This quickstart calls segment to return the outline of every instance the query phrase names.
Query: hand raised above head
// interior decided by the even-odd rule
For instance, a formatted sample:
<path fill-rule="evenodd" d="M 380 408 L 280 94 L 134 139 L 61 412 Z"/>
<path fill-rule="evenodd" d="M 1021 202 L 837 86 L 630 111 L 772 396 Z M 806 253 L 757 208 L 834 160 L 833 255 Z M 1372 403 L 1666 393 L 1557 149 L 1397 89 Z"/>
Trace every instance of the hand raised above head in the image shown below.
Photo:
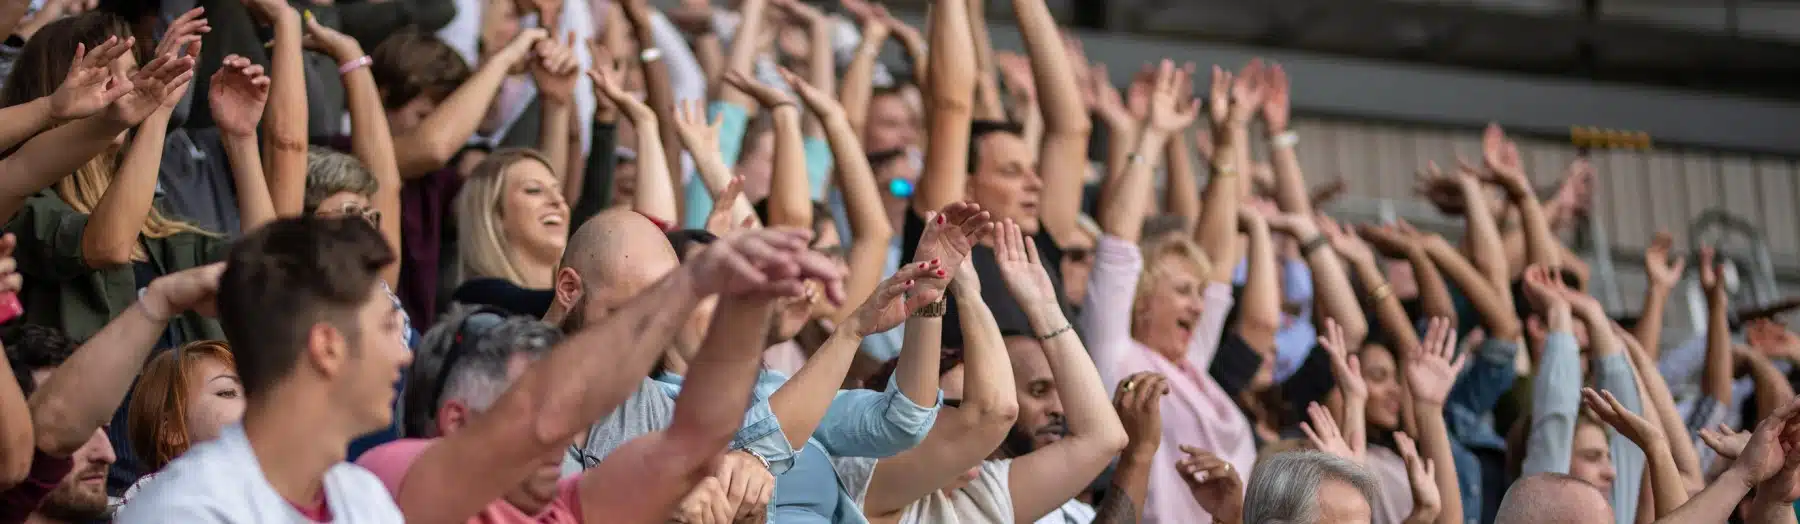
<path fill-rule="evenodd" d="M 837 305 L 843 301 L 842 275 L 836 264 L 808 247 L 811 231 L 798 228 L 762 228 L 735 231 L 706 247 L 683 266 L 696 280 L 697 290 L 704 295 L 719 294 L 736 297 L 756 297 L 770 299 L 803 296 L 806 292 L 805 281 L 817 281 L 824 285 L 827 298 Z"/>

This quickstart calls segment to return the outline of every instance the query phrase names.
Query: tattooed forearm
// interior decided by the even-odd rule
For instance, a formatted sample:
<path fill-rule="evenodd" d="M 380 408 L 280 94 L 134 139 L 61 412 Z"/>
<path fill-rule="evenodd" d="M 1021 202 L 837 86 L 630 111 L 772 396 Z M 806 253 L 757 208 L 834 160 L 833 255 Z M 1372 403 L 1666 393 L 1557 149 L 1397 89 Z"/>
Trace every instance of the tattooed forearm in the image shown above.
<path fill-rule="evenodd" d="M 1132 499 L 1120 485 L 1114 484 L 1106 490 L 1096 514 L 1093 524 L 1135 524 L 1139 522 L 1139 511 Z"/>

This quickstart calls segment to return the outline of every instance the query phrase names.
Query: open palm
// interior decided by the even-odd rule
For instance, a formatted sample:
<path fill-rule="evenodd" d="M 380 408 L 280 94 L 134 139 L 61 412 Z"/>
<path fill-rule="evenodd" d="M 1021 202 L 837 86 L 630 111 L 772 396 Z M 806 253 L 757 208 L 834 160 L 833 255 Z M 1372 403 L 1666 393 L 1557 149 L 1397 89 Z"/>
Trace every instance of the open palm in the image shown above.
<path fill-rule="evenodd" d="M 849 320 L 848 324 L 858 336 L 867 336 L 892 329 L 908 318 L 917 309 L 935 302 L 943 296 L 942 286 L 947 274 L 941 265 L 928 261 L 919 263 L 908 264 L 880 284 L 871 297 L 858 307 Z M 939 285 L 918 285 L 934 281 Z"/>
<path fill-rule="evenodd" d="M 1019 304 L 1042 304 L 1055 302 L 1055 290 L 1048 274 L 1041 262 L 1040 255 L 1033 240 L 1023 235 L 1016 223 L 1009 219 L 995 229 L 993 244 L 998 267 L 1009 290 Z"/>
<path fill-rule="evenodd" d="M 250 136 L 255 134 L 269 96 L 270 80 L 264 73 L 263 68 L 238 55 L 231 55 L 225 58 L 221 68 L 213 74 L 209 87 L 209 103 L 213 117 L 222 133 L 232 136 Z"/>
<path fill-rule="evenodd" d="M 937 262 L 940 268 L 958 268 L 968 256 L 975 242 L 992 226 L 990 216 L 977 204 L 965 202 L 952 202 L 926 218 L 926 228 L 920 238 L 914 257 L 915 262 Z"/>
<path fill-rule="evenodd" d="M 126 126 L 136 126 L 157 110 L 163 107 L 165 97 L 182 91 L 192 80 L 194 61 L 192 57 L 176 58 L 170 55 L 162 55 L 138 70 L 129 80 L 132 89 L 114 101 L 107 111 L 108 117 Z"/>
<path fill-rule="evenodd" d="M 109 69 L 109 64 L 130 50 L 136 39 L 113 36 L 90 50 L 83 44 L 77 44 L 76 53 L 69 70 L 62 84 L 49 98 L 53 117 L 63 120 L 84 118 L 97 113 L 131 90 L 131 84 L 123 78 L 114 76 Z"/>
<path fill-rule="evenodd" d="M 1430 321 L 1426 336 L 1420 347 L 1416 348 L 1406 367 L 1407 379 L 1416 403 L 1432 406 L 1442 406 L 1450 388 L 1464 364 L 1464 355 L 1456 355 L 1456 335 L 1448 320 L 1441 317 L 1434 317 Z"/>

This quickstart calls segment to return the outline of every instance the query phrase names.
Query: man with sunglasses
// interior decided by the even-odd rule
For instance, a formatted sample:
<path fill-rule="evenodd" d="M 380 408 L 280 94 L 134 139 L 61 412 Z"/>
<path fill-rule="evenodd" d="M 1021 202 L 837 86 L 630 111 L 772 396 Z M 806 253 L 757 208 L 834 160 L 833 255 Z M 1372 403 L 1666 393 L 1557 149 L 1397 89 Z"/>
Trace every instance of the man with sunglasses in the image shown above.
<path fill-rule="evenodd" d="M 834 291 L 842 274 L 831 264 L 807 248 L 807 232 L 787 229 L 746 230 L 719 240 L 611 311 L 607 317 L 572 330 L 565 342 L 551 325 L 486 309 L 453 316 L 428 334 L 411 371 L 404 406 L 406 433 L 410 438 L 373 449 L 358 461 L 382 479 L 410 521 L 501 523 L 526 522 L 644 522 L 666 517 L 680 498 L 709 474 L 742 420 L 758 370 L 762 346 L 741 341 L 764 339 L 775 299 L 802 294 L 806 280 L 818 280 Z M 561 479 L 562 452 L 575 436 L 618 406 L 639 383 L 701 301 L 714 297 L 720 302 L 706 341 L 688 364 L 693 386 L 675 405 L 672 423 L 664 430 L 636 438 L 580 476 Z M 655 226 L 631 211 L 608 211 L 579 229 L 576 240 L 618 231 L 655 232 Z"/>

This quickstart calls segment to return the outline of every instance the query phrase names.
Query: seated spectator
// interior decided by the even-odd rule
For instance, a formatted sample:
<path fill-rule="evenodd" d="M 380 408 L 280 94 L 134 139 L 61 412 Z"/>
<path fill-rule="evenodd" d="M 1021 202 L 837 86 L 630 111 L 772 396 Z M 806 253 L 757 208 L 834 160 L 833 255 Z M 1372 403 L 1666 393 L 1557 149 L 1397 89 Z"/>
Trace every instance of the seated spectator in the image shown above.
<path fill-rule="evenodd" d="M 236 424 L 242 418 L 245 402 L 235 368 L 236 364 L 228 345 L 220 341 L 198 341 L 160 354 L 152 359 L 138 378 L 130 396 L 127 433 L 147 472 L 123 494 L 125 504 L 164 467 L 194 445 L 215 439 L 229 426 Z"/>

